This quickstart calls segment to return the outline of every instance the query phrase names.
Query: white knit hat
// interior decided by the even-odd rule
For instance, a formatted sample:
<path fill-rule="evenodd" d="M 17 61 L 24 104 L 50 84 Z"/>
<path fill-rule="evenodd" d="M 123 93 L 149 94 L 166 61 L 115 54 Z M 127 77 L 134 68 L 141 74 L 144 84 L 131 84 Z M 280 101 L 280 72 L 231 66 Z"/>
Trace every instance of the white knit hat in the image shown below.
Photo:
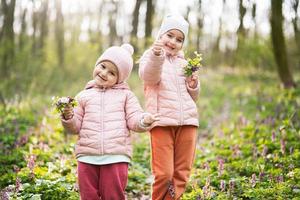
<path fill-rule="evenodd" d="M 185 39 L 188 33 L 189 25 L 188 23 L 181 15 L 169 14 L 164 19 L 161 25 L 160 29 L 158 33 L 158 37 L 159 37 L 163 34 L 172 29 L 176 29 L 180 31 L 184 34 L 184 37 Z"/>

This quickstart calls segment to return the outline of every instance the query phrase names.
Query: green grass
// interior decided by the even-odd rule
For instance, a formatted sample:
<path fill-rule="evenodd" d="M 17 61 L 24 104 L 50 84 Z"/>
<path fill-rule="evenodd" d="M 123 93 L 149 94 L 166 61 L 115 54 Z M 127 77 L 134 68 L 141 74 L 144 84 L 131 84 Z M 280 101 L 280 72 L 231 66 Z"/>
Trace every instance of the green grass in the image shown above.
<path fill-rule="evenodd" d="M 278 78 L 276 73 L 247 68 L 243 69 L 222 67 L 214 69 L 204 68 L 200 73 L 200 77 L 202 88 L 198 103 L 200 119 L 196 159 L 187 189 L 182 199 L 297 199 L 300 194 L 300 142 L 300 89 L 285 90 L 280 87 Z M 1 196 L 8 195 L 13 199 L 78 199 L 78 187 L 76 181 L 76 161 L 73 154 L 73 148 L 76 141 L 76 136 L 65 134 L 57 116 L 51 113 L 50 102 L 50 97 L 25 99 L 20 105 L 11 104 L 6 108 L 1 107 L 0 136 L 0 155 L 1 169 L 0 185 L 2 190 Z M 145 133 L 133 133 L 134 154 L 132 163 L 129 168 L 129 178 L 127 190 L 128 199 L 134 199 L 149 198 L 151 182 L 149 135 Z M 134 70 L 127 83 L 143 103 L 143 86 Z M 72 85 L 72 92 L 84 86 Z M 294 75 L 299 86 L 300 78 L 299 73 Z M 221 182 L 225 183 L 224 189 L 220 188 Z M 19 182 L 23 183 L 22 187 L 18 187 Z"/>

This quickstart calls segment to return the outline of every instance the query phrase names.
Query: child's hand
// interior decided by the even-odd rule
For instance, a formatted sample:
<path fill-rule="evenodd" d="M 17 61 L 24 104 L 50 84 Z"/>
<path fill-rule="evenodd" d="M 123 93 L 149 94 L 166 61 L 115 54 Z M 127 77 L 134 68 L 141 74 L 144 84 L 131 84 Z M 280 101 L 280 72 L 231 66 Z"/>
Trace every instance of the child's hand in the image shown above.
<path fill-rule="evenodd" d="M 149 126 L 153 123 L 153 122 L 161 120 L 160 119 L 160 114 L 157 114 L 159 113 L 153 115 L 149 113 L 146 113 L 144 116 L 142 122 L 143 120 L 144 125 Z"/>
<path fill-rule="evenodd" d="M 74 114 L 73 107 L 70 105 L 68 105 L 63 109 L 62 114 L 63 118 L 66 120 L 68 120 L 72 118 Z"/>
<path fill-rule="evenodd" d="M 187 83 L 190 88 L 195 89 L 198 85 L 198 75 L 197 73 L 193 73 L 192 75 L 186 78 Z"/>
<path fill-rule="evenodd" d="M 152 48 L 152 52 L 153 50 L 154 55 L 159 56 L 163 54 L 163 44 L 160 40 L 156 40 L 153 45 Z"/>

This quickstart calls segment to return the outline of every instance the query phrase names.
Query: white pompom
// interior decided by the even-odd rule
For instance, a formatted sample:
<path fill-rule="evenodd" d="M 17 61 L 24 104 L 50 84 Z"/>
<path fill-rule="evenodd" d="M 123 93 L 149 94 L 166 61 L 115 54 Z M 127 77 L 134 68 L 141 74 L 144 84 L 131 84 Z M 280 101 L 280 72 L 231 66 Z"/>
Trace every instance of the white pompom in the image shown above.
<path fill-rule="evenodd" d="M 133 55 L 134 51 L 134 50 L 133 46 L 127 43 L 126 43 L 122 45 L 121 46 L 121 47 L 127 50 L 130 54 L 131 55 Z"/>

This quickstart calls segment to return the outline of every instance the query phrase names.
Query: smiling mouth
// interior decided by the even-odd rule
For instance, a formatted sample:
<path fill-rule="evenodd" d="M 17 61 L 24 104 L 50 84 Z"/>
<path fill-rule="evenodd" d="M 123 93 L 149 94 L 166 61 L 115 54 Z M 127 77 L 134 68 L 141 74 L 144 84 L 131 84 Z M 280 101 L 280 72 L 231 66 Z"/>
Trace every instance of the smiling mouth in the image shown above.
<path fill-rule="evenodd" d="M 99 74 L 97 75 L 101 80 L 106 81 L 108 81 L 100 75 Z"/>
<path fill-rule="evenodd" d="M 165 46 L 170 50 L 174 50 L 176 48 L 171 47 L 168 45 Z"/>

